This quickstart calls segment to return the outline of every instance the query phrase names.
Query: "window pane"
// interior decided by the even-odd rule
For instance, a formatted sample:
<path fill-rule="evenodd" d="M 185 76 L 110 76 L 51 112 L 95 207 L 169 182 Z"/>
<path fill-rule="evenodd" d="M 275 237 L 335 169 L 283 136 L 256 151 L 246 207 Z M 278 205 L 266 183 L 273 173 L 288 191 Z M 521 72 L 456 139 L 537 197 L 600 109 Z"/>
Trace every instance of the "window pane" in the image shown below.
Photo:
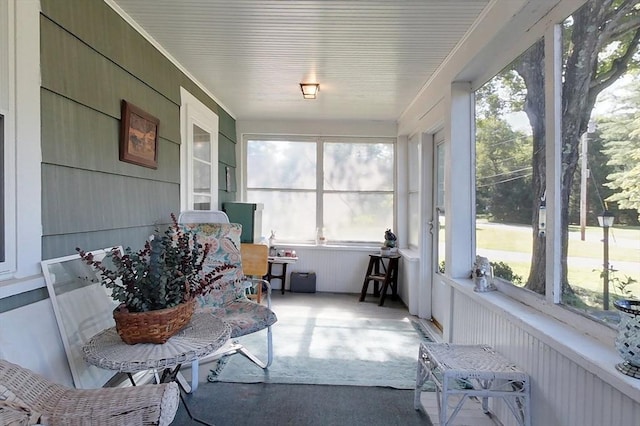
<path fill-rule="evenodd" d="M 433 230 L 435 238 L 437 242 L 436 249 L 437 251 L 435 256 L 436 262 L 436 271 L 444 274 L 445 268 L 445 210 L 444 206 L 445 194 L 445 147 L 443 143 L 439 143 L 436 147 L 436 174 L 435 178 L 436 186 L 436 206 L 437 221 L 436 226 Z"/>
<path fill-rule="evenodd" d="M 408 236 L 408 246 L 414 248 L 419 247 L 420 217 L 420 199 L 419 195 L 421 171 L 420 166 L 420 157 L 419 136 L 414 136 L 409 140 L 408 147 Z"/>
<path fill-rule="evenodd" d="M 419 228 L 420 224 L 419 222 L 420 218 L 419 211 L 419 193 L 409 193 L 408 202 L 408 216 L 409 238 L 408 244 L 414 248 L 419 247 Z"/>
<path fill-rule="evenodd" d="M 211 135 L 207 132 L 195 124 L 193 127 L 194 134 L 193 153 L 194 158 L 204 161 L 209 162 L 211 161 Z"/>
<path fill-rule="evenodd" d="M 573 183 L 565 188 L 568 192 L 568 225 L 563 235 L 567 240 L 566 277 L 562 277 L 562 303 L 596 318 L 611 323 L 619 322 L 619 313 L 612 304 L 618 299 L 640 298 L 640 237 L 638 215 L 640 211 L 638 161 L 640 157 L 640 134 L 638 128 L 640 121 L 640 74 L 630 69 L 610 81 L 610 64 L 621 60 L 629 45 L 628 39 L 612 40 L 597 53 L 586 50 L 585 41 L 590 35 L 583 13 L 576 13 L 563 23 L 563 74 L 572 76 L 573 81 L 589 77 L 578 60 L 583 61 L 586 54 L 597 55 L 596 73 L 591 76 L 590 96 L 597 95 L 593 109 L 579 110 L 577 101 L 588 96 L 579 90 L 563 91 L 563 105 L 570 105 L 563 113 L 563 120 L 574 125 L 563 127 L 563 146 L 569 147 L 566 152 L 575 152 L 576 156 L 563 155 L 563 166 Z M 605 210 L 615 218 L 611 228 L 600 227 L 598 218 Z M 640 60 L 640 50 L 636 46 L 635 51 L 628 52 Z M 607 87 L 597 93 L 593 93 L 603 86 Z M 590 117 L 589 122 L 584 122 L 584 117 Z"/>
<path fill-rule="evenodd" d="M 444 211 L 445 193 L 445 155 L 444 144 L 439 144 L 437 147 L 436 159 L 437 163 L 436 188 L 437 193 L 436 196 L 436 207 L 437 207 Z"/>
<path fill-rule="evenodd" d="M 332 143 L 324 143 L 324 191 L 339 190 L 355 190 L 366 191 L 375 190 L 392 191 L 394 183 L 394 148 L 393 144 L 373 143 Z"/>
<path fill-rule="evenodd" d="M 265 236 L 269 235 L 271 230 L 275 231 L 277 240 L 284 241 L 315 241 L 316 233 L 316 201 L 314 192 L 269 191 L 247 190 L 247 197 L 249 203 L 262 203 L 264 207 L 262 217 L 263 227 L 262 231 Z"/>
<path fill-rule="evenodd" d="M 325 230 L 325 235 L 330 243 L 334 241 L 354 241 L 383 242 L 385 230 L 393 227 L 393 194 L 345 193 L 324 194 L 323 201 L 325 208 L 323 219 Z"/>
<path fill-rule="evenodd" d="M 420 161 L 421 152 L 418 137 L 415 137 L 409 140 L 408 149 L 408 180 L 409 178 L 408 186 L 409 192 L 418 192 L 420 187 Z"/>
<path fill-rule="evenodd" d="M 193 209 L 196 210 L 207 210 L 211 209 L 211 197 L 206 195 L 194 195 L 194 204 Z"/>
<path fill-rule="evenodd" d="M 249 140 L 247 144 L 247 188 L 311 189 L 316 190 L 316 142 L 269 141 Z"/>
<path fill-rule="evenodd" d="M 194 192 L 202 192 L 211 193 L 211 170 L 210 163 L 204 163 L 198 160 L 194 160 Z"/>
<path fill-rule="evenodd" d="M 445 251 L 446 247 L 445 242 L 445 235 L 446 231 L 445 226 L 445 214 L 444 210 L 438 209 L 437 214 L 438 214 L 437 221 L 437 229 L 435 229 L 436 234 L 438 238 L 437 249 L 437 255 L 435 256 L 437 260 L 437 270 L 440 274 L 445 272 Z"/>
<path fill-rule="evenodd" d="M 544 88 L 544 40 L 541 39 L 511 64 L 476 92 L 476 253 L 492 262 L 495 276 L 542 294 L 545 292 L 545 236 L 538 232 L 538 217 L 541 203 L 544 198 L 545 141 L 544 113 L 545 109 Z"/>

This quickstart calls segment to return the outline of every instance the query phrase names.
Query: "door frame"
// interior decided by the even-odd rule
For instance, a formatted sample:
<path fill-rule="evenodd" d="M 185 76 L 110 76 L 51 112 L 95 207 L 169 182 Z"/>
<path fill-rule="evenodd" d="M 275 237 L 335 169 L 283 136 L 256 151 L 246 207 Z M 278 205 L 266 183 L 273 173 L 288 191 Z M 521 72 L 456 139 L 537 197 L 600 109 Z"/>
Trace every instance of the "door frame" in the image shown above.
<path fill-rule="evenodd" d="M 180 90 L 181 96 L 180 119 L 181 134 L 180 157 L 180 210 L 193 210 L 194 198 L 194 176 L 192 164 L 193 154 L 193 125 L 196 125 L 211 135 L 211 166 L 210 175 L 211 195 L 210 210 L 219 210 L 218 201 L 218 143 L 219 117 L 210 109 L 185 89 L 181 86 Z"/>

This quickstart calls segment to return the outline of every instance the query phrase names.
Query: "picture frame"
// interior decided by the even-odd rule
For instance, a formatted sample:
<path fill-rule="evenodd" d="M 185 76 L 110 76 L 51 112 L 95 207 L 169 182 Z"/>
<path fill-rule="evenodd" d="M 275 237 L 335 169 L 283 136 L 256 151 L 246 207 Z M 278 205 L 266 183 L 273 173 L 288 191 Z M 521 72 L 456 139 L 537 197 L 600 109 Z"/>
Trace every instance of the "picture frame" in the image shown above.
<path fill-rule="evenodd" d="M 144 111 L 140 108 L 122 99 L 121 112 L 121 129 L 119 151 L 119 159 L 122 161 L 153 169 L 157 169 L 159 119 Z"/>

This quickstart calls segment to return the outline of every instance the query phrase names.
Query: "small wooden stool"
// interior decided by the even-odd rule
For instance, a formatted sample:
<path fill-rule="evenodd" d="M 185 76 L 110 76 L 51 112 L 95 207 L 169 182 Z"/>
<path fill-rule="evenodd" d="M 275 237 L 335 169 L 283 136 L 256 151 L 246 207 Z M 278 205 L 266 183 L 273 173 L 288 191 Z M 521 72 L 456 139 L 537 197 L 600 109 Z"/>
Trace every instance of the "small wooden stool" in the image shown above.
<path fill-rule="evenodd" d="M 364 302 L 370 281 L 374 281 L 374 291 L 373 295 L 380 298 L 378 305 L 383 306 L 388 288 L 391 285 L 393 299 L 397 299 L 397 281 L 399 265 L 399 259 L 401 256 L 396 254 L 392 255 L 370 254 L 370 259 L 363 284 L 359 301 Z M 385 266 L 383 259 L 388 259 L 388 265 Z M 382 287 L 379 291 L 379 283 L 382 283 Z"/>

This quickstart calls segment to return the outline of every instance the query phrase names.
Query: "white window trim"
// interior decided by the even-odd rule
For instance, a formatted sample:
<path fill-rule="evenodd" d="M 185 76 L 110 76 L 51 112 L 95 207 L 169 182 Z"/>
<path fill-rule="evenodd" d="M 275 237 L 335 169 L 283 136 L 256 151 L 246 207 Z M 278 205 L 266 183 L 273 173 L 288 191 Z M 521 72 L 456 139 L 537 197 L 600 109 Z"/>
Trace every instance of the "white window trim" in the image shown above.
<path fill-rule="evenodd" d="M 324 210 L 323 195 L 327 192 L 344 192 L 342 191 L 324 191 L 323 166 L 324 143 L 389 143 L 393 145 L 394 153 L 394 167 L 393 172 L 394 180 L 391 191 L 382 191 L 392 193 L 394 206 L 393 219 L 393 229 L 398 229 L 398 150 L 398 142 L 397 138 L 381 136 L 325 136 L 315 135 L 298 136 L 289 134 L 272 135 L 253 133 L 243 134 L 241 151 L 242 159 L 242 186 L 241 190 L 242 200 L 247 200 L 247 164 L 248 142 L 256 140 L 265 141 L 277 141 L 310 142 L 316 144 L 316 181 L 317 185 L 314 191 L 316 195 L 316 227 L 322 227 L 322 215 Z M 372 242 L 353 242 L 341 241 L 336 244 L 343 246 L 366 247 L 372 247 Z M 294 241 L 282 241 L 287 243 L 298 244 L 303 244 L 306 242 Z"/>
<path fill-rule="evenodd" d="M 16 133 L 15 128 L 15 42 L 15 5 L 13 1 L 0 3 L 0 26 L 3 30 L 0 36 L 0 56 L 7 59 L 1 63 L 0 78 L 0 112 L 4 117 L 4 201 L 4 210 L 5 260 L 0 262 L 0 273 L 4 277 L 14 273 L 16 269 L 16 254 L 15 250 L 16 242 L 15 230 L 16 226 L 15 222 L 16 218 L 15 201 L 16 197 L 15 164 Z"/>
<path fill-rule="evenodd" d="M 181 210 L 192 210 L 194 201 L 193 158 L 192 132 L 194 124 L 211 134 L 211 139 L 211 209 L 216 211 L 219 207 L 218 192 L 218 147 L 219 117 L 205 105 L 181 86 L 181 106 L 180 110 L 181 122 L 181 139 L 180 154 L 181 176 L 180 196 Z"/>
<path fill-rule="evenodd" d="M 45 286 L 40 267 L 42 230 L 41 209 L 41 191 L 40 95 L 40 2 L 36 0 L 11 0 L 3 3 L 8 21 L 5 27 L 8 36 L 7 61 L 0 64 L 7 76 L 5 88 L 8 99 L 3 99 L 0 105 L 5 115 L 5 182 L 6 260 L 0 272 L 0 297 L 18 293 Z"/>
<path fill-rule="evenodd" d="M 562 143 L 546 143 L 547 216 L 546 251 L 546 286 L 545 296 L 535 293 L 498 279 L 495 283 L 499 291 L 512 299 L 525 304 L 554 319 L 567 325 L 583 335 L 590 336 L 604 344 L 610 345 L 617 333 L 612 327 L 581 314 L 560 303 L 562 291 L 560 279 L 561 263 L 561 245 L 559 227 L 561 223 L 559 207 L 561 203 L 561 155 Z M 561 88 L 562 56 L 561 23 L 548 26 L 545 32 L 545 77 L 545 99 L 546 141 L 561 141 L 561 111 L 562 95 Z M 473 244 L 475 257 L 475 223 Z M 461 250 L 461 246 L 453 250 Z M 475 210 L 472 217 L 475 219 Z M 475 200 L 471 205 L 475 206 Z"/>

